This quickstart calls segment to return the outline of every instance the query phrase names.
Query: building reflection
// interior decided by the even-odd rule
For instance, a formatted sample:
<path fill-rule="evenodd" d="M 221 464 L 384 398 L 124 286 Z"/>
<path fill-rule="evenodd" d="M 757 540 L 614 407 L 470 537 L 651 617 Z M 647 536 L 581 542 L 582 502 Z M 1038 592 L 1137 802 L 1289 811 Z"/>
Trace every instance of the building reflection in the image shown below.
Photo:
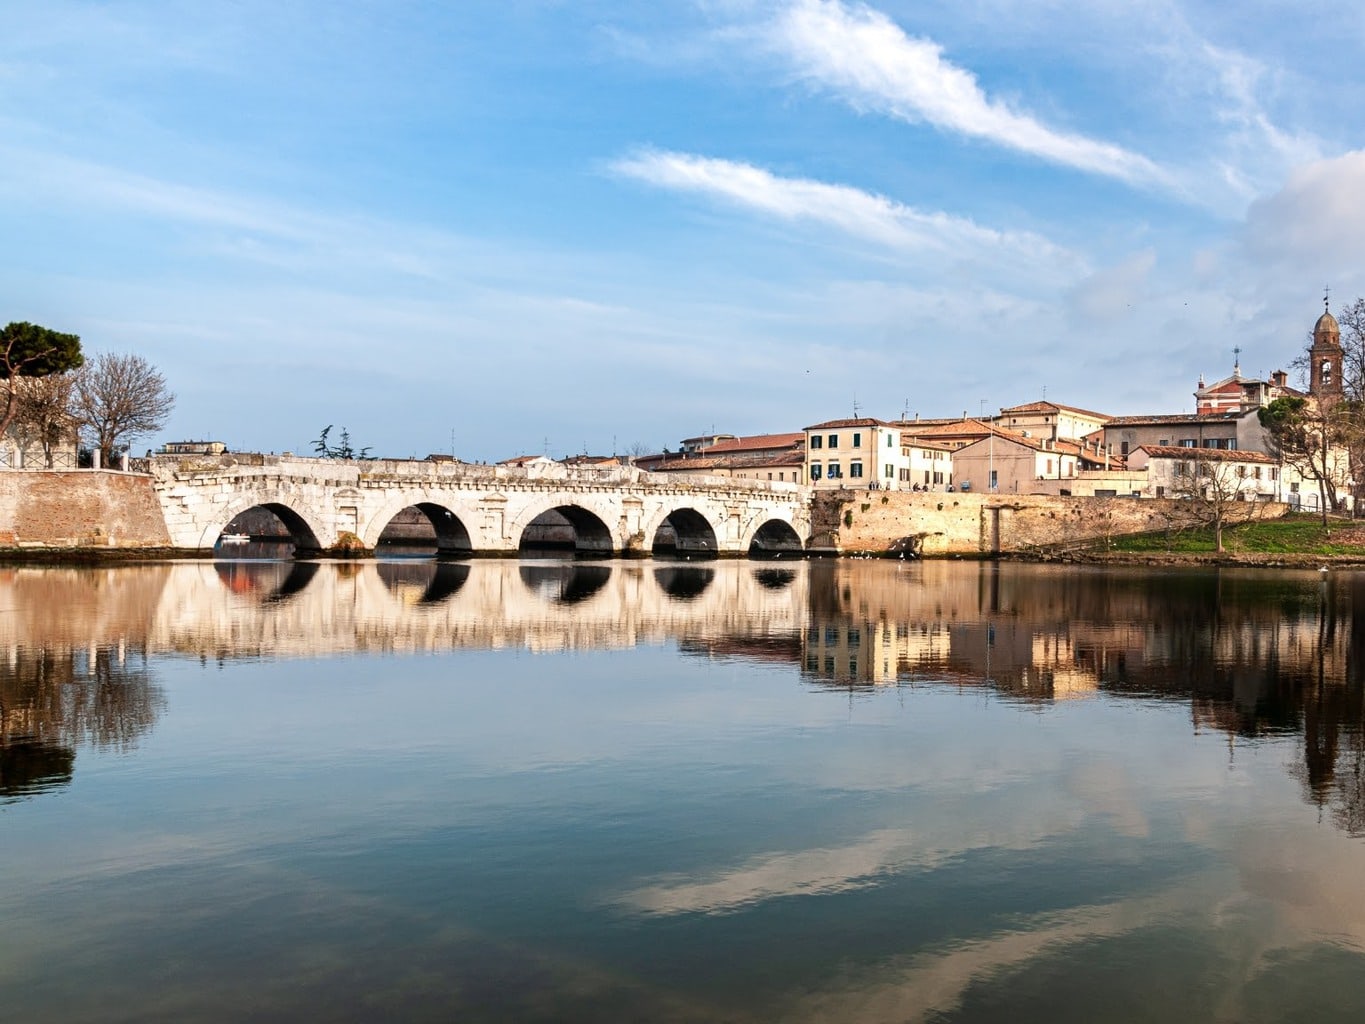
<path fill-rule="evenodd" d="M 1008 700 L 1042 704 L 1087 697 L 1124 698 L 1185 703 L 1195 731 L 1220 730 L 1232 741 L 1276 734 L 1297 736 L 1302 755 L 1292 768 L 1308 800 L 1329 811 L 1340 828 L 1365 836 L 1365 573 L 1151 570 L 938 563 L 890 568 L 842 562 L 811 566 L 811 618 L 802 632 L 802 673 L 815 686 L 850 690 L 939 683 L 984 688 Z"/>
<path fill-rule="evenodd" d="M 1131 699 L 1184 704 L 1194 730 L 1224 732 L 1233 743 L 1267 735 L 1293 735 L 1302 749 L 1291 770 L 1308 798 L 1352 834 L 1365 834 L 1365 614 L 1365 572 L 1115 569 L 948 562 L 822 561 L 774 566 L 749 563 L 397 561 L 357 563 L 203 562 L 97 569 L 17 569 L 0 572 L 0 644 L 10 652 L 0 682 L 4 794 L 69 777 L 77 746 L 130 744 L 156 721 L 161 696 L 147 677 L 147 656 L 174 653 L 205 659 L 311 657 L 375 651 L 397 654 L 470 648 L 552 651 L 673 644 L 686 655 L 786 664 L 812 687 L 868 692 L 883 686 L 970 686 L 1031 707 L 1078 699 Z"/>

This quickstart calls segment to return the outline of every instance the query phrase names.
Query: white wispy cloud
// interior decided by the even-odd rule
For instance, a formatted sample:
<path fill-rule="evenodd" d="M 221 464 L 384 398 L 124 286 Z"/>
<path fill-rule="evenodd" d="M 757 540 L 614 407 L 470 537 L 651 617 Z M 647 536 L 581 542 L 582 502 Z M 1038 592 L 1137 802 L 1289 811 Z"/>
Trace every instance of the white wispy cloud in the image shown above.
<path fill-rule="evenodd" d="M 1171 185 L 1170 176 L 1150 159 L 1115 144 L 1051 128 L 1030 115 L 986 94 L 972 72 L 952 63 L 934 41 L 909 36 L 885 14 L 863 5 L 849 5 L 836 0 L 797 0 L 781 9 L 766 28 L 766 44 L 788 61 L 805 78 L 831 90 L 859 109 L 875 110 L 906 121 L 925 122 L 945 130 L 988 141 L 1062 165 L 1136 184 Z"/>
<path fill-rule="evenodd" d="M 677 152 L 648 150 L 615 161 L 611 166 L 614 172 L 658 187 L 717 198 L 788 222 L 809 222 L 834 228 L 845 234 L 899 250 L 933 250 L 962 255 L 964 249 L 1002 249 L 1032 257 L 1063 258 L 1063 250 L 1032 232 L 1000 232 L 942 212 L 925 212 L 856 188 L 801 178 L 786 178 L 746 163 Z"/>

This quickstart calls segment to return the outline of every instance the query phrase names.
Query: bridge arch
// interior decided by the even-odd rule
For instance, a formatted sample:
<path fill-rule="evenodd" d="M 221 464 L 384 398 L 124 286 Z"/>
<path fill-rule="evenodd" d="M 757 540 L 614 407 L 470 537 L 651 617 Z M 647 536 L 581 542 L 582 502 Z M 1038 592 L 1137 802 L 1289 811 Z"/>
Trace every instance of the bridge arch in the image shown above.
<path fill-rule="evenodd" d="M 585 565 L 561 562 L 557 564 L 522 564 L 518 569 L 518 573 L 525 587 L 543 601 L 553 605 L 571 605 L 586 602 L 598 594 L 612 579 L 612 567 L 599 565 Z"/>
<path fill-rule="evenodd" d="M 378 561 L 375 566 L 378 577 L 388 592 L 402 605 L 433 606 L 446 602 L 463 588 L 470 575 L 470 566 L 466 563 L 418 561 Z"/>
<path fill-rule="evenodd" d="M 252 509 L 261 508 L 273 514 L 285 527 L 295 548 L 295 555 L 320 552 L 336 540 L 312 510 L 300 511 L 276 495 L 253 494 L 226 505 L 223 511 L 213 518 L 202 533 L 198 547 L 205 550 L 214 548 L 221 536 L 238 516 Z"/>
<path fill-rule="evenodd" d="M 653 574 L 657 586 L 670 600 L 678 602 L 689 602 L 697 599 L 709 588 L 715 577 L 715 568 L 704 565 L 679 565 L 675 563 L 656 568 Z"/>
<path fill-rule="evenodd" d="M 472 554 L 474 547 L 469 525 L 477 522 L 473 509 L 456 502 L 430 500 L 426 495 L 409 493 L 392 498 L 375 514 L 371 516 L 364 529 L 361 539 L 368 549 L 378 551 L 386 534 L 404 512 L 413 508 L 429 524 L 434 535 L 434 545 L 437 555 L 446 557 Z"/>
<path fill-rule="evenodd" d="M 664 507 L 652 518 L 643 531 L 645 544 L 650 552 L 657 556 L 716 557 L 719 553 L 719 540 L 716 527 L 710 518 L 695 506 L 683 506 L 675 508 Z"/>
<path fill-rule="evenodd" d="M 585 501 L 583 495 L 574 495 L 574 501 L 566 502 L 549 499 L 529 504 L 514 518 L 509 527 L 508 538 L 521 553 L 534 550 L 572 552 L 576 555 L 593 555 L 609 557 L 625 550 L 629 544 L 617 531 L 623 514 L 621 508 L 594 496 Z"/>
<path fill-rule="evenodd" d="M 214 564 L 215 572 L 224 587 L 239 597 L 250 597 L 256 604 L 267 605 L 282 603 L 304 590 L 315 577 L 319 569 L 318 563 L 311 561 L 284 562 L 270 561 L 221 561 Z"/>
<path fill-rule="evenodd" d="M 741 550 L 751 556 L 780 557 L 784 556 L 793 557 L 803 554 L 805 550 L 804 540 L 791 522 L 784 518 L 776 516 L 760 519 L 745 535 Z"/>

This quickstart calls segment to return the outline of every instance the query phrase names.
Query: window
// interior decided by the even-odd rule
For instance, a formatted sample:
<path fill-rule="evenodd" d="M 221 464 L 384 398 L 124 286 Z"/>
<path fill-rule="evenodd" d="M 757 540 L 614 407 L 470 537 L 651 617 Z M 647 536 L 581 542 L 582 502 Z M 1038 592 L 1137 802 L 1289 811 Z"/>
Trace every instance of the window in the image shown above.
<path fill-rule="evenodd" d="M 832 449 L 838 447 L 838 434 L 829 434 L 827 440 L 827 448 Z"/>
<path fill-rule="evenodd" d="M 827 467 L 826 476 L 830 479 L 840 478 L 842 475 L 840 465 L 837 461 L 831 461 Z"/>
<path fill-rule="evenodd" d="M 861 447 L 861 432 L 854 432 L 852 435 L 852 447 L 857 448 Z"/>
<path fill-rule="evenodd" d="M 891 480 L 896 478 L 896 467 L 892 464 L 884 464 L 884 478 Z"/>
<path fill-rule="evenodd" d="M 772 472 L 768 472 L 767 474 L 767 478 L 770 482 L 773 478 Z"/>
<path fill-rule="evenodd" d="M 1053 461 L 1050 457 L 1046 461 L 1046 468 L 1045 472 L 1049 475 L 1052 473 L 1053 467 Z"/>
<path fill-rule="evenodd" d="M 998 482 L 997 471 L 991 470 L 989 474 L 989 490 L 993 491 L 997 490 Z"/>
<path fill-rule="evenodd" d="M 1166 490 L 1165 486 L 1161 485 L 1156 485 L 1156 498 L 1164 498 L 1165 496 Z"/>
<path fill-rule="evenodd" d="M 938 484 L 943 484 L 943 473 L 940 471 L 935 471 L 933 474 L 933 483 Z"/>
<path fill-rule="evenodd" d="M 1182 438 L 1179 442 L 1179 447 L 1192 448 L 1196 446 L 1196 441 L 1192 438 Z"/>
<path fill-rule="evenodd" d="M 1272 467 L 1268 469 L 1268 478 L 1273 481 L 1278 479 L 1278 467 Z"/>
<path fill-rule="evenodd" d="M 1163 446 L 1169 446 L 1169 439 L 1163 438 L 1158 441 L 1158 445 Z"/>
<path fill-rule="evenodd" d="M 894 446 L 893 440 L 894 442 L 893 436 L 890 432 L 885 435 L 886 439 L 886 447 L 890 448 Z"/>
<path fill-rule="evenodd" d="M 823 439 L 820 435 L 814 434 L 810 436 L 810 447 L 813 449 L 820 449 L 822 446 Z"/>
<path fill-rule="evenodd" d="M 1123 456 L 1127 456 L 1129 453 L 1129 442 L 1123 441 L 1120 445 L 1120 454 Z"/>
<path fill-rule="evenodd" d="M 851 478 L 863 478 L 863 465 L 861 461 L 854 460 L 850 463 L 849 474 Z"/>
<path fill-rule="evenodd" d="M 904 468 L 899 471 L 899 480 L 902 482 L 910 482 L 910 478 L 911 470 Z"/>
<path fill-rule="evenodd" d="M 822 477 L 822 467 L 820 463 L 812 463 L 810 467 L 810 477 L 812 481 L 820 480 Z"/>
<path fill-rule="evenodd" d="M 1321 367 L 1321 382 L 1324 387 L 1331 385 L 1332 381 L 1333 366 L 1331 360 L 1323 360 Z"/>

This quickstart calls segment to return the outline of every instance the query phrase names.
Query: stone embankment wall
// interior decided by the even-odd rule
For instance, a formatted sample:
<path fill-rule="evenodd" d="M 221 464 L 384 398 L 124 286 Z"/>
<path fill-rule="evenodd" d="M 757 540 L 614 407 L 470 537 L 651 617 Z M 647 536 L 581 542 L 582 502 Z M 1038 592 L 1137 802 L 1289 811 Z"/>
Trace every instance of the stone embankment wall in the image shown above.
<path fill-rule="evenodd" d="M 911 551 L 927 556 L 1020 553 L 1087 543 L 1118 535 L 1162 531 L 1188 519 L 1188 503 L 1163 499 L 991 495 L 961 492 L 843 491 L 818 491 L 813 501 L 811 550 L 847 554 Z M 1228 510 L 1228 523 L 1254 517 L 1277 518 L 1287 512 L 1287 505 L 1260 503 L 1233 503 Z"/>
<path fill-rule="evenodd" d="M 22 471 L 0 472 L 0 547 L 72 549 L 77 548 L 167 548 L 171 542 L 150 476 L 98 470 L 60 471 Z"/>

